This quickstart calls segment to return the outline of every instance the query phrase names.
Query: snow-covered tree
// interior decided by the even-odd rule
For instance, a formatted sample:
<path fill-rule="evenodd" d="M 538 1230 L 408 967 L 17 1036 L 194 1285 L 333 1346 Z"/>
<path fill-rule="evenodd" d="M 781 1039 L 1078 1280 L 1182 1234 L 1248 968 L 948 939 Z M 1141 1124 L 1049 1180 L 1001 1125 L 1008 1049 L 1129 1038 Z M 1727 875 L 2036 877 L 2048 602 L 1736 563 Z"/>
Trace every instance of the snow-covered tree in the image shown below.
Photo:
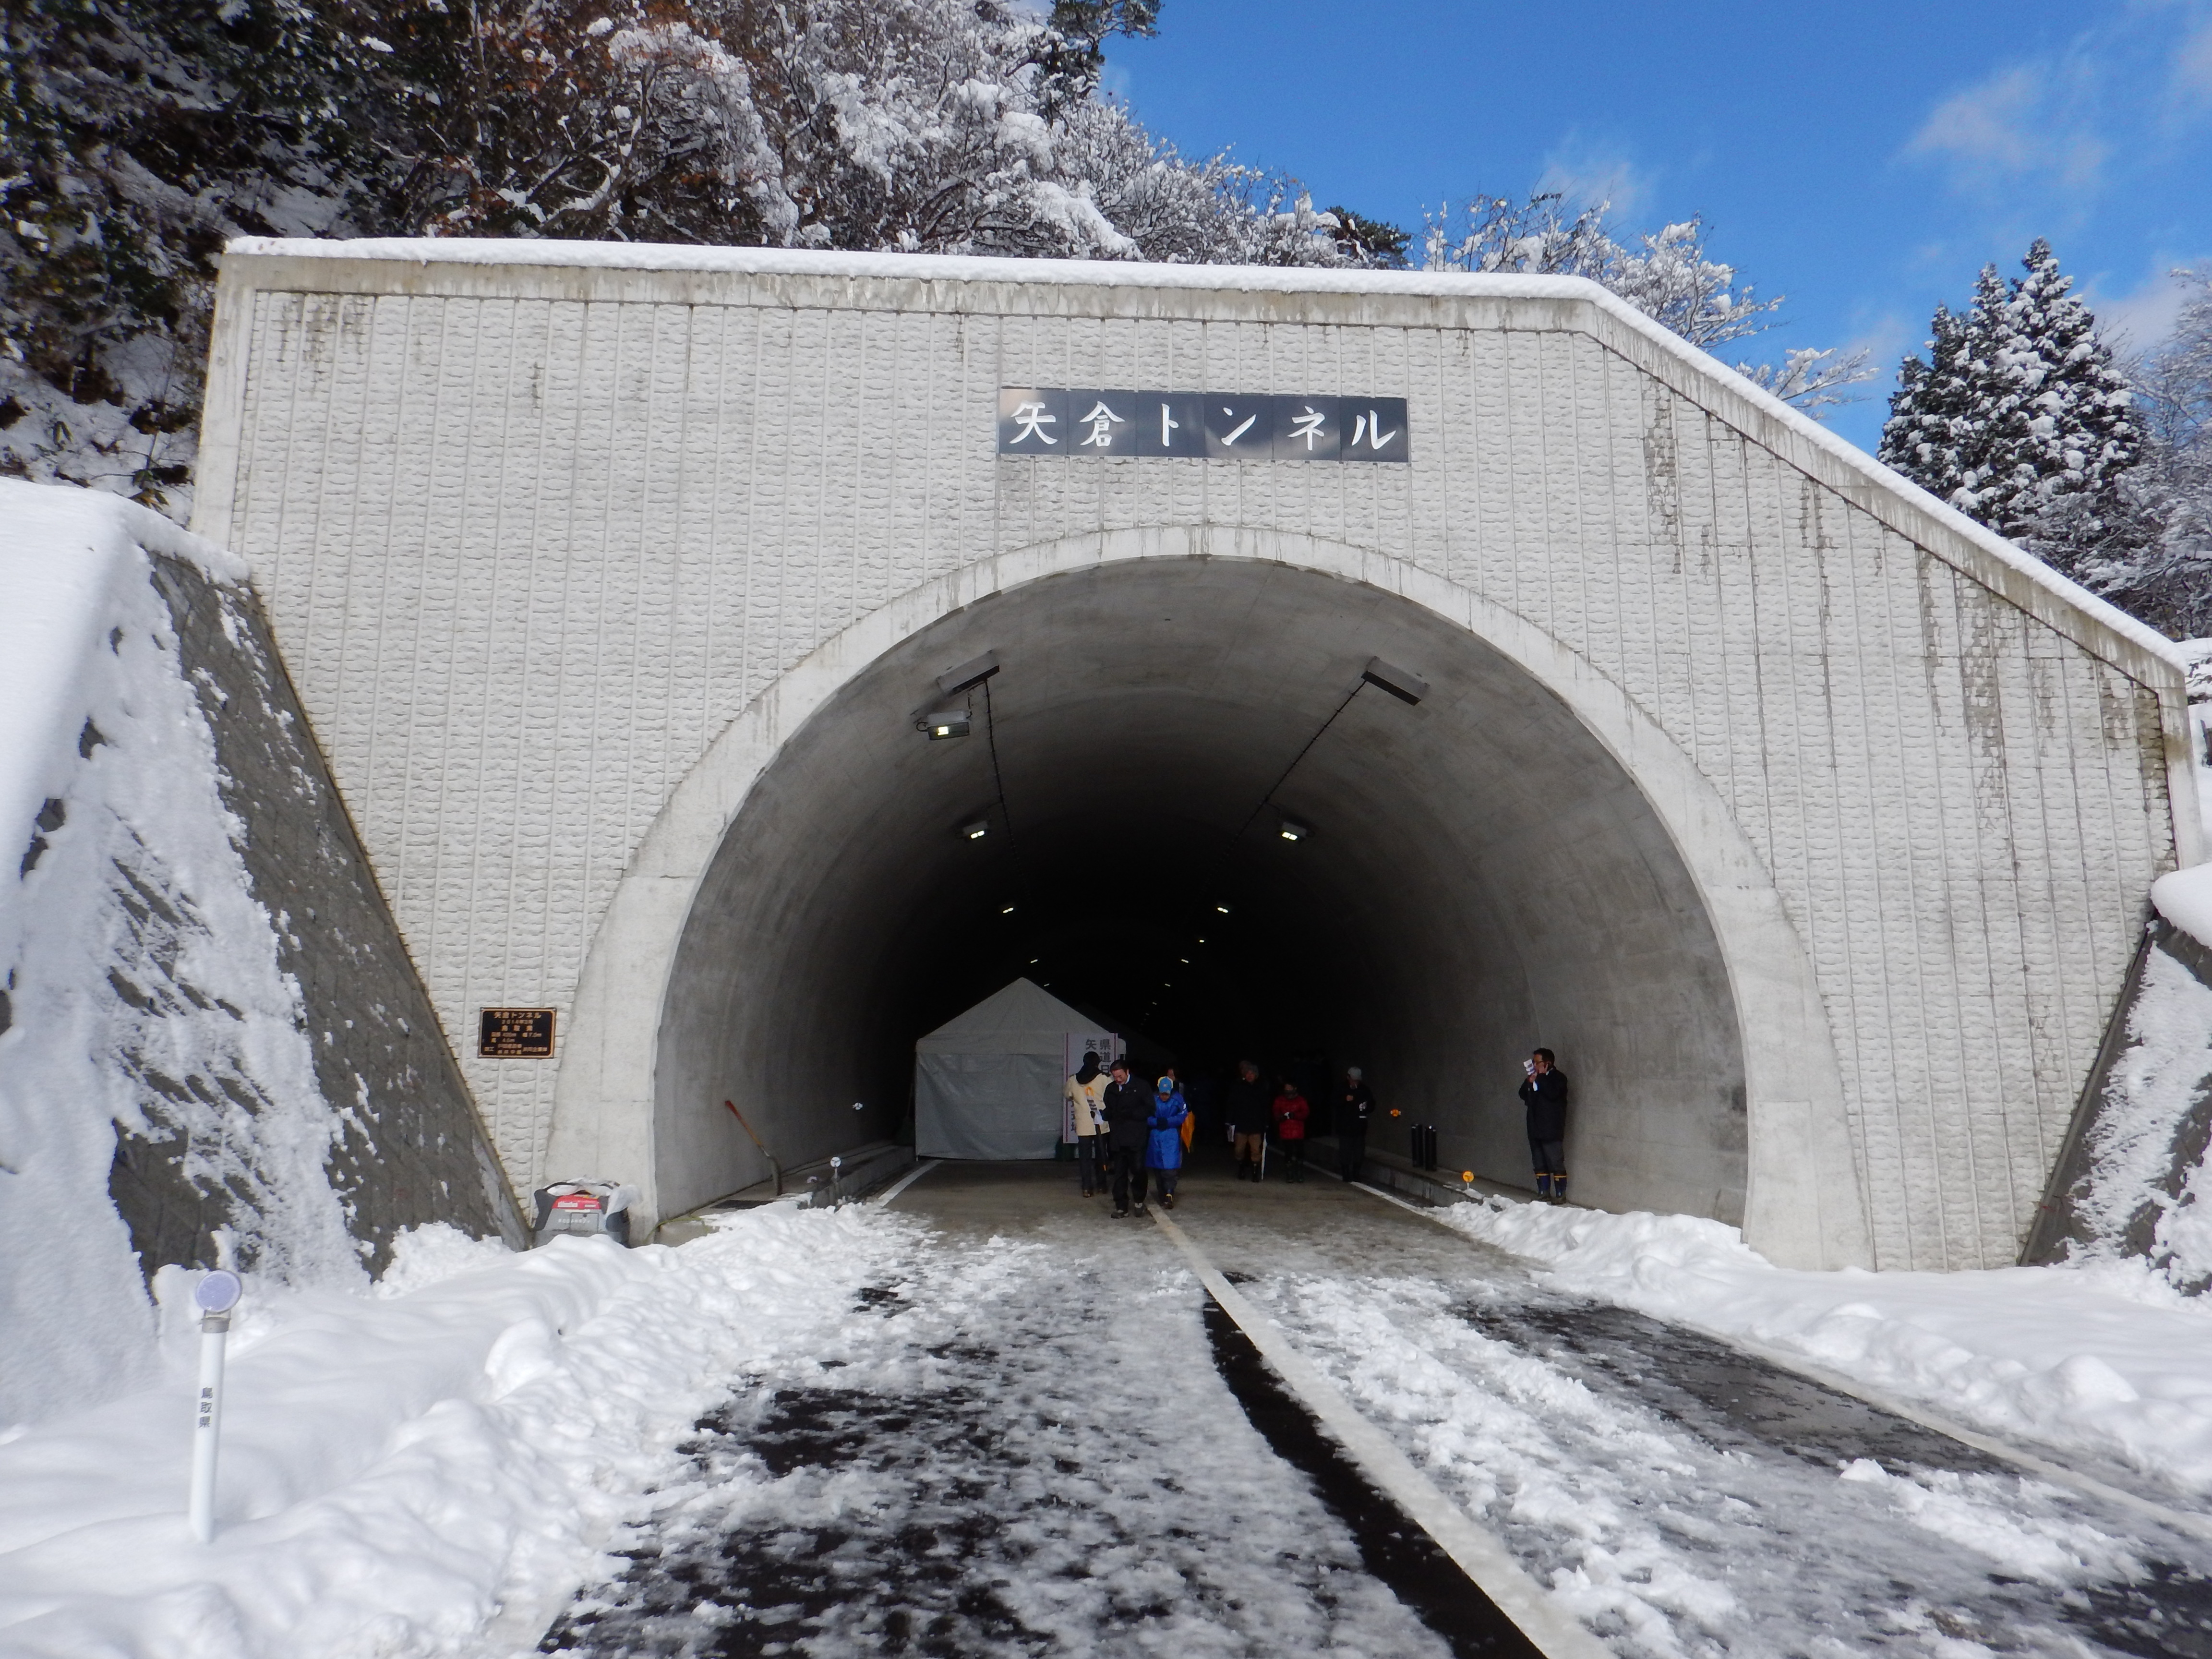
<path fill-rule="evenodd" d="M 1301 225 L 1282 185 L 1220 159 L 1191 163 L 1146 134 L 1121 107 L 1094 94 L 1104 34 L 1150 30 L 1157 9 L 1146 0 L 1062 0 L 1048 17 L 994 0 L 693 0 L 679 15 L 634 0 L 477 0 L 466 14 L 408 6 L 393 15 L 396 68 L 409 88 L 396 147 L 410 157 L 394 216 L 428 234 L 541 235 L 1003 254 L 1337 263 L 1344 259 L 1318 215 Z"/>
<path fill-rule="evenodd" d="M 2131 368 L 2144 439 L 2143 459 L 2123 481 L 2123 489 L 2148 530 L 2131 560 L 2110 573 L 2112 598 L 2176 637 L 2212 635 L 2212 266 L 2173 272 L 2191 289 L 2169 339 Z"/>
<path fill-rule="evenodd" d="M 2023 261 L 2023 276 L 2007 281 L 1990 265 L 1980 272 L 1972 307 L 1963 320 L 1940 311 L 1926 359 L 1907 357 L 1880 447 L 1881 459 L 1954 505 L 2100 592 L 2118 593 L 2148 534 L 2142 515 L 2121 481 L 2142 457 L 2143 436 L 2130 388 L 2045 240 L 2037 240 Z"/>
<path fill-rule="evenodd" d="M 238 233 L 520 235 L 1216 262 L 1334 264 L 1391 262 L 1284 180 L 1221 157 L 1183 158 L 1097 90 L 1109 37 L 1153 31 L 1158 0 L 1055 0 L 1048 11 L 1012 0 L 6 0 L 0 23 L 0 472 L 78 478 L 181 511 L 198 408 L 215 252 Z"/>
<path fill-rule="evenodd" d="M 213 252 L 240 232 L 319 234 L 343 222 L 349 181 L 364 162 L 346 117 L 377 55 L 342 4 L 263 0 L 177 6 L 161 0 L 9 0 L 0 9 L 0 471 L 72 477 L 158 502 L 184 477 L 198 417 Z"/>
<path fill-rule="evenodd" d="M 1477 197 L 1455 218 L 1447 209 L 1429 216 L 1424 238 L 1423 266 L 1429 270 L 1577 276 L 1596 281 L 1694 345 L 1711 352 L 1767 331 L 1784 299 L 1758 297 L 1750 283 L 1739 284 L 1734 267 L 1706 257 L 1702 222 L 1696 217 L 1620 240 L 1606 225 L 1610 204 L 1602 202 L 1575 210 L 1559 192 L 1536 192 L 1520 203 L 1506 198 Z M 1787 352 L 1781 365 L 1736 362 L 1738 371 L 1800 409 L 1813 410 L 1849 400 L 1848 387 L 1872 377 L 1866 352 L 1804 348 Z"/>

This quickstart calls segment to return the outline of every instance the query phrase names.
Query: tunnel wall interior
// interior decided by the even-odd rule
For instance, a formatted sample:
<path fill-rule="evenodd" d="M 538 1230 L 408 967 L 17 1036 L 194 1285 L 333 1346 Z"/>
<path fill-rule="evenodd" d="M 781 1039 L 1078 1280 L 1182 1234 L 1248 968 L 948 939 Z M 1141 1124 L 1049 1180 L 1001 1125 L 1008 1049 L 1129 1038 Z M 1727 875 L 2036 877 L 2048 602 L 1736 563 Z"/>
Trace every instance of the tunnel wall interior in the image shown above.
<path fill-rule="evenodd" d="M 1549 278 L 1158 266 L 599 244 L 243 240 L 224 255 L 193 527 L 245 556 L 369 858 L 514 1186 L 587 1171 L 647 1182 L 692 1149 L 735 1178 L 744 1164 L 705 1127 L 738 1079 L 771 1076 L 881 1130 L 896 1115 L 888 1060 L 828 1057 L 805 1030 L 753 1035 L 718 944 L 785 921 L 838 939 L 790 945 L 791 971 L 832 998 L 825 1030 L 857 1030 L 855 1009 L 951 1008 L 969 988 L 951 852 L 915 851 L 939 909 L 893 901 L 858 825 L 836 822 L 801 860 L 730 826 L 765 766 L 833 690 L 912 633 L 1063 559 L 1129 560 L 1170 550 L 1279 562 L 1374 582 L 1480 635 L 1566 700 L 1646 793 L 1729 951 L 1747 1102 L 1747 1238 L 1795 1265 L 1959 1268 L 2009 1263 L 2022 1243 L 2128 968 L 2149 883 L 2199 851 L 2183 670 L 2167 645 L 1588 283 Z M 1391 793 L 1393 822 L 1316 837 L 1294 867 L 1238 841 L 1230 866 L 1280 934 L 1267 1012 L 1388 1065 L 1401 1105 L 1459 1094 L 1493 1114 L 1496 1072 L 1611 972 L 1573 943 L 1601 921 L 1626 951 L 1686 949 L 1667 915 L 1685 902 L 1655 855 L 1641 909 L 1585 877 L 1575 848 L 1638 844 L 1595 783 L 1540 811 L 1484 816 L 1530 783 L 1456 770 L 1465 799 Z M 1403 464 L 996 451 L 1002 390 L 1087 386 L 1404 398 L 1410 443 Z M 1121 903 L 1140 906 L 1237 817 L 1209 738 L 1174 727 L 1112 787 L 1164 794 L 1094 832 L 1030 756 L 1006 774 L 1023 857 L 1120 859 Z M 1703 1072 L 1707 1019 L 1624 1010 L 1620 1032 L 1561 1036 L 1579 1087 L 1632 1117 L 1631 1077 Z M 793 750 L 759 799 L 759 822 L 808 823 L 817 796 L 896 823 L 868 769 Z M 1658 1150 L 1705 1110 L 1682 1088 L 1641 1141 L 1698 1211 L 1728 1211 L 1725 1136 Z M 480 1055 L 472 1036 L 485 1007 L 550 1008 L 562 1036 L 551 1060 Z M 1506 864 L 1516 836 L 1539 903 L 1492 870 L 1445 895 L 1434 848 Z M 823 915 L 805 860 L 871 895 L 867 922 Z M 682 1036 L 689 1000 L 732 1010 L 730 1056 Z M 1465 1022 L 1460 1066 L 1415 1056 L 1419 1020 Z M 794 890 L 740 902 L 748 859 L 791 872 Z M 1155 927 L 1141 907 L 1097 922 L 1108 955 Z M 1393 885 L 1417 878 L 1449 923 L 1388 904 Z M 1250 734 L 1249 786 L 1289 721 Z M 1333 781 L 1388 788 L 1356 758 Z M 671 978 L 696 903 L 700 943 Z M 1122 695 L 1131 720 L 1170 694 Z M 1380 720 L 1362 691 L 1347 731 Z M 1701 966 L 1679 996 L 1709 1003 Z"/>
<path fill-rule="evenodd" d="M 1371 1144 L 1403 1154 L 1413 1123 L 1434 1124 L 1446 1164 L 1527 1188 L 1531 1167 L 1516 1086 L 1531 1047 L 1554 1048 L 1576 1090 L 1569 1148 L 1577 1195 L 1601 1205 L 1742 1218 L 1746 1149 L 1744 1073 L 1726 965 L 1691 878 L 1638 787 L 1561 702 L 1493 649 L 1413 604 L 1360 584 L 1251 561 L 1148 560 L 1048 578 L 971 605 L 887 653 L 797 732 L 756 785 L 701 884 L 671 976 L 659 1040 L 656 1187 L 669 1214 L 765 1177 L 768 1166 L 719 1103 L 732 1097 L 786 1167 L 897 1129 L 908 1109 L 914 1037 L 1024 974 L 1173 1054 L 1186 1073 L 1219 1076 L 1240 1057 L 1315 1080 L 1360 1064 L 1384 1108 Z M 1362 676 L 1372 659 L 1409 667 L 1429 688 L 1412 706 Z M 932 742 L 915 721 L 941 702 L 973 713 L 970 737 Z M 950 700 L 934 691 L 939 675 L 989 653 L 998 672 Z"/>

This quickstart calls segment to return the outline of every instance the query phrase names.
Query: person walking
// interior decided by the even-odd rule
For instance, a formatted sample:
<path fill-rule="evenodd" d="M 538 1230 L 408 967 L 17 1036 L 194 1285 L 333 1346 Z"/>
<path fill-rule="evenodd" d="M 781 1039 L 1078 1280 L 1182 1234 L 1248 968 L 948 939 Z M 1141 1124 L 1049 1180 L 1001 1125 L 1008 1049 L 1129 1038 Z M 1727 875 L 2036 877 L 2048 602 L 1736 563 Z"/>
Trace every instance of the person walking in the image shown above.
<path fill-rule="evenodd" d="M 1293 1182 L 1304 1182 L 1305 1144 L 1310 1107 L 1295 1079 L 1285 1079 L 1271 1109 L 1276 1139 L 1280 1145 L 1288 1167 L 1287 1179 Z"/>
<path fill-rule="evenodd" d="M 1240 1061 L 1237 1079 L 1228 1086 L 1224 1100 L 1224 1114 L 1232 1141 L 1238 1179 L 1257 1182 L 1261 1178 L 1266 1137 L 1271 1121 L 1272 1097 L 1261 1079 L 1260 1068 L 1253 1060 Z"/>
<path fill-rule="evenodd" d="M 1103 1093 L 1103 1114 L 1106 1121 L 1112 1181 L 1113 1217 L 1119 1218 L 1132 1213 L 1146 1214 L 1146 1158 L 1153 1091 L 1132 1079 L 1127 1060 L 1115 1060 L 1111 1068 L 1111 1080 Z"/>
<path fill-rule="evenodd" d="M 1338 1142 L 1340 1176 L 1348 1183 L 1358 1180 L 1363 1170 L 1369 1122 L 1376 1106 L 1375 1097 L 1364 1082 L 1363 1068 L 1353 1066 L 1347 1068 L 1335 1105 L 1334 1127 Z"/>
<path fill-rule="evenodd" d="M 1565 1202 L 1567 1178 L 1565 1164 L 1564 1142 L 1570 1087 L 1565 1074 L 1557 1069 L 1553 1050 L 1539 1047 L 1524 1064 L 1525 1079 L 1517 1092 L 1527 1105 L 1527 1127 L 1539 1200 Z"/>
<path fill-rule="evenodd" d="M 1109 1080 L 1095 1051 L 1086 1051 L 1078 1071 L 1068 1078 L 1064 1090 L 1074 1139 L 1081 1194 L 1087 1198 L 1094 1195 L 1104 1186 L 1104 1174 L 1097 1154 L 1103 1143 L 1103 1103 Z"/>
<path fill-rule="evenodd" d="M 1147 1123 L 1148 1135 L 1146 1163 L 1164 1209 L 1176 1208 L 1176 1192 L 1185 1150 L 1184 1133 L 1189 1116 L 1188 1107 L 1175 1078 L 1171 1075 L 1158 1079 Z"/>

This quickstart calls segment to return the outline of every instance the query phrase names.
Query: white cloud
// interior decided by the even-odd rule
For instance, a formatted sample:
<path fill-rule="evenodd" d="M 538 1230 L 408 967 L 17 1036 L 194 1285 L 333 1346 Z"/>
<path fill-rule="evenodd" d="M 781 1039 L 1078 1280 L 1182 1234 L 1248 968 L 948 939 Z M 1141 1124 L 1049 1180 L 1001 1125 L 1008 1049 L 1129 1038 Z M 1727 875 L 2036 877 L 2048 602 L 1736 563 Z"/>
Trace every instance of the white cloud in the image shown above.
<path fill-rule="evenodd" d="M 2184 118 L 2212 107 L 2212 21 L 2208 21 L 2184 40 L 2175 57 L 2170 85 L 2174 114 Z"/>
<path fill-rule="evenodd" d="M 1632 217 L 1649 196 L 1656 180 L 1618 149 L 1587 143 L 1578 132 L 1571 131 L 1547 155 L 1535 188 L 1540 191 L 1556 191 L 1577 204 L 1610 203 L 1615 218 Z"/>
<path fill-rule="evenodd" d="M 1940 158 L 1949 163 L 1955 183 L 1969 187 L 2039 176 L 2072 194 L 2094 191 L 2112 149 L 2081 112 L 2087 92 L 2086 66 L 2077 63 L 2063 70 L 2049 64 L 2015 64 L 1947 99 L 1932 112 L 1908 147 L 1908 153 Z"/>
<path fill-rule="evenodd" d="M 2094 282 L 2084 288 L 2082 297 L 2098 320 L 2099 332 L 2123 355 L 2151 349 L 2170 336 L 2185 299 L 2193 291 L 2172 276 L 2172 268 L 2193 263 L 2185 259 L 2160 259 L 2154 274 L 2130 291 L 2106 296 Z M 2212 259 L 2195 262 L 2212 264 Z"/>

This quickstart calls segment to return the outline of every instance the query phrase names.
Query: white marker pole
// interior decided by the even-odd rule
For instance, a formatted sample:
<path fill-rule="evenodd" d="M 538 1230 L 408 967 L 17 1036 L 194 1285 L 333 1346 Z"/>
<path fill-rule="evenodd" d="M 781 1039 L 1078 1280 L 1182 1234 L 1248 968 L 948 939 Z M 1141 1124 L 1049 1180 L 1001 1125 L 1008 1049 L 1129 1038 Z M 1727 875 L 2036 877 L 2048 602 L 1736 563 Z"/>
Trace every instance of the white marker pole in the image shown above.
<path fill-rule="evenodd" d="M 236 1274 L 218 1269 L 205 1275 L 195 1288 L 194 1301 L 203 1310 L 189 1510 L 190 1524 L 196 1539 L 210 1543 L 214 1534 L 214 1503 L 225 1357 L 230 1312 L 238 1302 L 242 1287 Z"/>

